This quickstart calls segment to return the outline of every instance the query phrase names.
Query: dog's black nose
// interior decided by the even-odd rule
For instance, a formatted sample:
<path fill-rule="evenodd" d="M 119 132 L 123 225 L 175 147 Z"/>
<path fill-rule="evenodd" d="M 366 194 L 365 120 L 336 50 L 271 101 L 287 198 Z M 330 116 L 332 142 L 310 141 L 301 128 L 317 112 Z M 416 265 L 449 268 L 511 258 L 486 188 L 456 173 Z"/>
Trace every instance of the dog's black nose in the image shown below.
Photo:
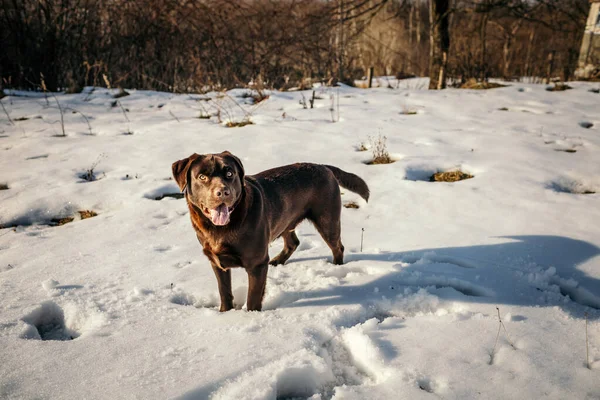
<path fill-rule="evenodd" d="M 220 188 L 216 189 L 214 193 L 216 197 L 229 197 L 231 193 L 230 190 L 224 187 L 222 188 Z"/>

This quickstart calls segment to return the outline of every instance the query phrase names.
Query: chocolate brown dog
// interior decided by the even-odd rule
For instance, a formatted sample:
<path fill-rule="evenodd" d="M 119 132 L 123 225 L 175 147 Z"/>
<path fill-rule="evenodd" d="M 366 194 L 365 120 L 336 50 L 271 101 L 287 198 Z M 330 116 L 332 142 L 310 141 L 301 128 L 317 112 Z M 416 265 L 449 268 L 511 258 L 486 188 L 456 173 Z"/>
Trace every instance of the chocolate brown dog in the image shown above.
<path fill-rule="evenodd" d="M 247 271 L 249 279 L 247 309 L 260 311 L 265 290 L 268 265 L 284 264 L 300 243 L 293 229 L 303 220 L 310 220 L 333 252 L 333 263 L 342 265 L 344 248 L 340 238 L 341 200 L 339 186 L 355 192 L 368 201 L 370 189 L 361 178 L 332 166 L 304 163 L 298 163 L 268 170 L 252 176 L 245 176 L 243 165 L 238 158 L 226 150 L 219 154 L 196 154 L 172 164 L 173 176 L 186 198 L 193 227 L 206 255 L 210 261 L 218 282 L 221 301 L 220 311 L 227 311 L 233 308 L 230 267 L 242 267 Z M 284 238 L 284 250 L 269 262 L 268 244 L 280 236 Z"/>

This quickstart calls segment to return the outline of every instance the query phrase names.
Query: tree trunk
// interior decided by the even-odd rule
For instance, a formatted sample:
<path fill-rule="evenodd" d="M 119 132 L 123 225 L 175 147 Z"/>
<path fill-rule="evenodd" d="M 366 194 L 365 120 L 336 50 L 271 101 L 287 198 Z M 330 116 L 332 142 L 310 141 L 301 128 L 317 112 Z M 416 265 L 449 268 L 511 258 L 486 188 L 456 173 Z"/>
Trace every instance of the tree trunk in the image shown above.
<path fill-rule="evenodd" d="M 409 24 L 408 28 L 409 44 L 409 48 L 413 49 L 413 19 L 415 7 L 415 5 L 411 3 L 410 9 L 409 12 Z"/>
<path fill-rule="evenodd" d="M 534 42 L 535 36 L 535 29 L 533 26 L 530 30 L 529 39 L 528 43 L 526 59 L 524 75 L 527 77 L 531 77 L 532 74 L 531 69 L 531 54 Z"/>
<path fill-rule="evenodd" d="M 416 14 L 415 13 L 416 21 L 416 60 L 417 58 L 419 68 L 418 75 L 421 76 L 423 75 L 423 67 L 421 59 L 421 4 L 418 2 L 415 10 Z"/>
<path fill-rule="evenodd" d="M 340 17 L 339 15 L 338 40 L 338 68 L 339 66 L 338 73 L 338 81 L 343 82 L 344 80 L 344 34 L 343 27 L 344 21 L 343 17 L 344 13 L 344 0 L 339 0 L 339 11 Z"/>
<path fill-rule="evenodd" d="M 489 15 L 486 11 L 482 17 L 480 27 L 480 43 L 481 47 L 479 69 L 480 67 L 480 77 L 479 77 L 482 82 L 487 81 L 487 69 L 486 65 L 487 55 L 487 46 L 486 48 L 487 40 L 486 36 L 487 32 L 487 26 Z"/>
<path fill-rule="evenodd" d="M 512 36 L 505 36 L 504 40 L 503 49 L 503 76 L 505 80 L 509 80 L 510 55 L 510 51 L 512 42 Z"/>
<path fill-rule="evenodd" d="M 430 48 L 429 71 L 430 80 L 429 87 L 430 90 L 439 90 L 446 88 L 446 68 L 448 55 L 448 51 L 450 46 L 449 23 L 448 13 L 449 5 L 449 0 L 429 0 L 430 34 Z"/>
<path fill-rule="evenodd" d="M 520 19 L 512 24 L 510 30 L 506 29 L 503 29 L 504 36 L 503 53 L 503 72 L 504 78 L 508 80 L 510 78 L 509 73 L 510 66 L 511 62 L 511 55 L 512 45 L 521 26 L 524 19 Z"/>
<path fill-rule="evenodd" d="M 554 62 L 555 52 L 556 51 L 552 50 L 548 53 L 547 63 L 548 61 L 547 67 L 545 84 L 549 84 L 551 80 L 552 74 L 554 67 Z"/>

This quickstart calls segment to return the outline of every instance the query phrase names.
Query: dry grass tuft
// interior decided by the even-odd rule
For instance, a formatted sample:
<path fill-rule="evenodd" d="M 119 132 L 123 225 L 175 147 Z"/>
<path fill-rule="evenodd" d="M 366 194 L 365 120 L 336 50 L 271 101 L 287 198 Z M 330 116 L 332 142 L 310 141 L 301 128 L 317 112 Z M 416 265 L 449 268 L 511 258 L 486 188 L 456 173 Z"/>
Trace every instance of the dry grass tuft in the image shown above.
<path fill-rule="evenodd" d="M 475 79 L 470 79 L 460 85 L 459 88 L 461 89 L 484 90 L 503 87 L 506 87 L 507 85 L 491 82 L 482 82 L 478 81 Z"/>
<path fill-rule="evenodd" d="M 73 222 L 75 218 L 71 216 L 67 216 L 69 217 L 61 217 L 53 218 L 50 220 L 51 226 L 60 226 Z M 95 211 L 89 210 L 82 210 L 78 211 L 81 220 L 90 218 L 94 217 L 98 215 Z"/>
<path fill-rule="evenodd" d="M 546 88 L 547 91 L 565 91 L 573 88 L 564 83 L 555 83 L 555 85 Z"/>
<path fill-rule="evenodd" d="M 367 143 L 361 142 L 357 147 L 356 145 L 356 150 L 360 152 L 363 152 L 368 150 L 369 149 L 366 144 Z"/>
<path fill-rule="evenodd" d="M 379 135 L 378 138 L 369 137 L 373 155 L 373 159 L 365 164 L 372 165 L 389 164 L 395 161 L 391 158 L 387 149 L 387 137 L 385 136 Z"/>
<path fill-rule="evenodd" d="M 85 170 L 82 174 L 79 175 L 79 178 L 84 180 L 88 182 L 92 182 L 101 179 L 101 177 L 98 177 L 95 171 L 96 166 L 107 156 L 103 153 L 101 153 L 96 160 L 91 166 L 90 168 Z"/>
<path fill-rule="evenodd" d="M 250 125 L 255 124 L 252 121 L 248 120 L 244 120 L 239 122 L 235 121 L 229 121 L 226 123 L 226 127 L 243 127 L 247 125 Z"/>
<path fill-rule="evenodd" d="M 414 115 L 418 114 L 417 110 L 414 109 L 405 104 L 404 106 L 403 104 L 400 114 L 405 115 Z"/>
<path fill-rule="evenodd" d="M 81 210 L 77 212 L 79 213 L 82 220 L 94 217 L 98 215 L 95 211 L 89 210 Z"/>
<path fill-rule="evenodd" d="M 353 209 L 358 209 L 360 208 L 358 204 L 357 203 L 352 201 L 353 202 L 348 202 L 342 205 L 346 208 Z"/>
<path fill-rule="evenodd" d="M 128 92 L 121 88 L 119 88 L 119 92 L 114 95 L 113 94 L 113 98 L 117 99 L 131 95 Z"/>
<path fill-rule="evenodd" d="M 442 172 L 434 173 L 430 178 L 430 182 L 455 182 L 467 179 L 473 178 L 474 176 L 464 172 L 456 170 L 458 171 L 454 171 Z"/>
<path fill-rule="evenodd" d="M 184 194 L 179 192 L 175 192 L 177 193 L 166 193 L 159 196 L 156 196 L 154 199 L 158 201 L 168 197 L 171 198 L 180 199 L 184 198 Z"/>
<path fill-rule="evenodd" d="M 245 99 L 251 98 L 253 103 L 253 104 L 257 104 L 265 100 L 270 98 L 270 95 L 268 94 L 263 90 L 255 89 L 257 90 L 250 90 L 242 94 L 241 97 Z"/>
<path fill-rule="evenodd" d="M 73 222 L 74 218 L 75 217 L 64 217 L 62 218 L 55 218 L 51 219 L 51 222 L 52 226 L 60 226 Z"/>
<path fill-rule="evenodd" d="M 376 165 L 389 164 L 394 163 L 394 160 L 389 157 L 377 157 L 379 158 L 374 158 L 374 159 L 366 163 L 368 165 Z"/>

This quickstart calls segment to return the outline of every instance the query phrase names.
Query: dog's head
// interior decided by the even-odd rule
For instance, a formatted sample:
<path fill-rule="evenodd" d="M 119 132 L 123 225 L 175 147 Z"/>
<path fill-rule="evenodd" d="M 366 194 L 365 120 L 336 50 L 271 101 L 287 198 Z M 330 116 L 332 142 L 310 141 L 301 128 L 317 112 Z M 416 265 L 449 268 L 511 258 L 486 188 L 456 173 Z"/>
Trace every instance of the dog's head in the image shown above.
<path fill-rule="evenodd" d="M 220 226 L 227 225 L 234 208 L 243 192 L 244 184 L 244 169 L 240 160 L 230 152 L 226 151 L 219 154 L 210 154 L 200 155 L 195 153 L 185 159 L 172 163 L 172 173 L 182 192 L 186 194 L 187 201 L 199 208 L 206 217 L 215 225 Z"/>

